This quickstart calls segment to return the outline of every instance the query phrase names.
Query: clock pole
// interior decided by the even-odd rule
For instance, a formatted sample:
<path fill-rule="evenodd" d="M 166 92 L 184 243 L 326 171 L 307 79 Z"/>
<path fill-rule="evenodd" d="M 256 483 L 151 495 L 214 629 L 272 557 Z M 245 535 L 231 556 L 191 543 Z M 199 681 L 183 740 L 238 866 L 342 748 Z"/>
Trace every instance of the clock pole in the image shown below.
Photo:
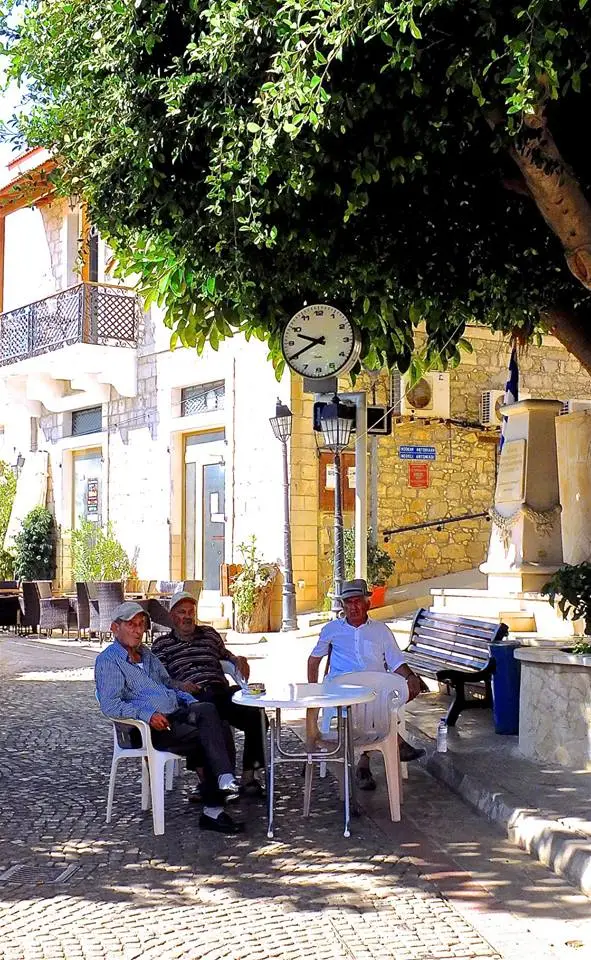
<path fill-rule="evenodd" d="M 339 448 L 334 453 L 335 482 L 334 505 L 334 573 L 332 611 L 337 612 L 341 610 L 340 594 L 345 576 L 344 543 L 344 532 L 342 500 L 341 452 Z"/>
<path fill-rule="evenodd" d="M 342 499 L 342 471 L 341 452 L 348 444 L 356 417 L 355 407 L 350 404 L 344 403 L 335 395 L 331 403 L 325 404 L 320 415 L 320 424 L 325 444 L 334 456 L 335 483 L 334 504 L 334 581 L 332 601 L 332 609 L 334 613 L 341 610 L 340 596 L 342 584 L 345 579 L 344 534 Z"/>
<path fill-rule="evenodd" d="M 282 445 L 284 504 L 284 562 L 282 596 L 282 624 L 281 628 L 283 632 L 297 630 L 296 602 L 295 587 L 293 580 L 293 571 L 291 539 L 288 453 L 287 444 L 292 431 L 292 414 L 289 408 L 278 400 L 276 406 L 276 414 L 270 421 L 275 437 L 281 441 Z"/>

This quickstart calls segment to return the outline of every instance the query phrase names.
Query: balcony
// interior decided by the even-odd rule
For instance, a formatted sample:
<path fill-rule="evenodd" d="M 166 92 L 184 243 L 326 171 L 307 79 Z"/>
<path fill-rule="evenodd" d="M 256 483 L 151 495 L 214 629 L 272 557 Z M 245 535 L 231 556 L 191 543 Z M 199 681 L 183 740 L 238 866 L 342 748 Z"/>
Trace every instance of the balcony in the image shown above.
<path fill-rule="evenodd" d="M 40 300 L 4 313 L 0 315 L 0 367 L 57 350 L 73 344 L 90 344 L 104 346 L 137 347 L 140 310 L 137 298 L 129 288 L 85 282 L 79 284 Z"/>
<path fill-rule="evenodd" d="M 43 299 L 0 314 L 0 419 L 14 403 L 24 407 L 32 417 L 42 415 L 42 406 L 48 411 L 58 413 L 106 402 L 111 398 L 111 387 L 115 387 L 120 397 L 134 397 L 137 393 L 137 349 L 141 311 L 139 300 L 130 288 L 86 282 L 62 290 Z"/>

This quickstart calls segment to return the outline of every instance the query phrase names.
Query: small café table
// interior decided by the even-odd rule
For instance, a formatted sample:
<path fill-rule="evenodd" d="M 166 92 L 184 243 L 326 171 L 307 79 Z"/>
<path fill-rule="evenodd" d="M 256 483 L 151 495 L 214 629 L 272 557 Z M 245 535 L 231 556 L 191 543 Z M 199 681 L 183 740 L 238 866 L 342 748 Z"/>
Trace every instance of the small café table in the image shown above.
<path fill-rule="evenodd" d="M 274 835 L 274 801 L 275 765 L 279 762 L 305 763 L 304 815 L 309 815 L 313 763 L 335 761 L 343 764 L 344 776 L 344 837 L 350 837 L 350 789 L 355 784 L 350 775 L 353 764 L 351 725 L 351 707 L 357 704 L 368 703 L 375 699 L 376 693 L 372 688 L 349 684 L 338 684 L 331 682 L 330 687 L 320 683 L 298 683 L 274 687 L 271 691 L 259 694 L 243 689 L 234 694 L 233 701 L 238 704 L 259 709 L 264 731 L 263 742 L 266 741 L 265 711 L 270 711 L 269 724 L 269 750 L 266 767 L 267 773 L 268 826 L 267 835 L 270 840 Z M 282 717 L 280 712 L 285 709 L 289 710 L 316 709 L 337 709 L 337 741 L 324 744 L 306 744 L 304 750 L 286 751 L 281 744 Z"/>

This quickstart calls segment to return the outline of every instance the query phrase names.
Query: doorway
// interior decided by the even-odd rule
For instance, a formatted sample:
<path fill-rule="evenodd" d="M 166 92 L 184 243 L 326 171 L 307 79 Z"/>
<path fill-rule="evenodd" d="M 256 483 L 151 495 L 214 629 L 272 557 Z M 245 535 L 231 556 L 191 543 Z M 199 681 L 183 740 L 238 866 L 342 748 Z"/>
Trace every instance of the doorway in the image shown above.
<path fill-rule="evenodd" d="M 225 561 L 225 436 L 223 429 L 185 436 L 184 467 L 184 578 L 202 580 L 204 592 L 219 592 L 220 565 Z"/>

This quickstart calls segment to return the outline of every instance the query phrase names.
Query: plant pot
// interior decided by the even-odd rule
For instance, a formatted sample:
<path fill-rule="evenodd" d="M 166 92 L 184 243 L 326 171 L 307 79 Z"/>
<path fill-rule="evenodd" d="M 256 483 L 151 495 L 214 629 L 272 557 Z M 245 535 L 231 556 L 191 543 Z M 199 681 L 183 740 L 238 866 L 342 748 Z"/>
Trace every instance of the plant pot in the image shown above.
<path fill-rule="evenodd" d="M 271 605 L 273 590 L 273 582 L 269 582 L 264 588 L 260 590 L 256 598 L 253 609 L 249 617 L 241 616 L 239 612 L 236 613 L 236 631 L 242 633 L 258 633 L 270 631 L 270 621 Z"/>
<path fill-rule="evenodd" d="M 386 602 L 385 599 L 386 585 L 382 585 L 378 586 L 372 586 L 372 594 L 370 604 L 370 608 L 375 608 L 384 606 Z"/>

